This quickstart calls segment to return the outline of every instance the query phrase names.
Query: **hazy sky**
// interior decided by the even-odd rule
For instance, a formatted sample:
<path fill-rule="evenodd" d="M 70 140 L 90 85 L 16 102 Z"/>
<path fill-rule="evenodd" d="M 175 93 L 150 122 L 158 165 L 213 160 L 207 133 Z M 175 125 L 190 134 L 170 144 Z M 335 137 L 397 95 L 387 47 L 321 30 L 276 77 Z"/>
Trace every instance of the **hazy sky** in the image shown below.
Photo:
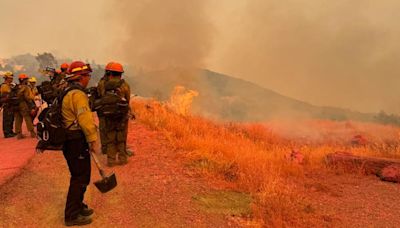
<path fill-rule="evenodd" d="M 151 69 L 157 69 L 172 66 L 195 66 L 207 68 L 251 81 L 286 95 L 318 105 L 338 106 L 363 111 L 378 111 L 382 109 L 400 114 L 400 28 L 397 15 L 400 10 L 400 2 L 393 0 L 334 0 L 218 0 L 139 0 L 135 1 L 123 0 L 0 0 L 0 57 L 7 57 L 12 55 L 50 51 L 61 57 L 70 57 L 82 59 L 94 59 L 99 62 L 117 60 Z"/>

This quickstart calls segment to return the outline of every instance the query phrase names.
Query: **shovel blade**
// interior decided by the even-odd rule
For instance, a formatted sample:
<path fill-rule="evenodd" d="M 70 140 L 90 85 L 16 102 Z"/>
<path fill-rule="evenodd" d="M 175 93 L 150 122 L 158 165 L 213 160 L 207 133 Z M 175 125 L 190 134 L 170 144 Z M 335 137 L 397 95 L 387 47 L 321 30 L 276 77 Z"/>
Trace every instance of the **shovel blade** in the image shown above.
<path fill-rule="evenodd" d="M 111 190 L 117 186 L 117 182 L 116 177 L 114 173 L 113 173 L 108 176 L 102 177 L 104 178 L 98 181 L 94 182 L 94 185 L 98 188 L 100 192 L 105 193 Z"/>

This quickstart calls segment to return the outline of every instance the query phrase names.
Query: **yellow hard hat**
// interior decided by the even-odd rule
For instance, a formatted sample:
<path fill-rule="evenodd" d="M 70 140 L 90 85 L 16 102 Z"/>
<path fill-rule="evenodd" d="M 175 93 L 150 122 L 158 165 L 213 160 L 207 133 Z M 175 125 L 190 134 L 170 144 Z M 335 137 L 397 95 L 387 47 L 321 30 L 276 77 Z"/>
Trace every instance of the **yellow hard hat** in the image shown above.
<path fill-rule="evenodd" d="M 13 73 L 9 71 L 8 71 L 4 73 L 3 77 L 6 78 L 13 78 Z"/>
<path fill-rule="evenodd" d="M 35 82 L 36 84 L 37 80 L 33 75 L 32 77 L 30 77 L 28 81 L 31 82 Z"/>

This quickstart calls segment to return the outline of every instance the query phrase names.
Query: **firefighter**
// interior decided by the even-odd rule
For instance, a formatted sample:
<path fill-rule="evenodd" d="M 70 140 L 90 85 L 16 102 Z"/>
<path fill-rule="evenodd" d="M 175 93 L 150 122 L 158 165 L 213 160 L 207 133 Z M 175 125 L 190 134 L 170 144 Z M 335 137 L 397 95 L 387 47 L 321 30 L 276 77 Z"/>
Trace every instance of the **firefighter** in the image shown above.
<path fill-rule="evenodd" d="M 33 94 L 35 97 L 39 95 L 38 89 L 37 89 L 36 85 L 37 81 L 36 77 L 32 76 L 33 77 L 30 77 L 28 81 L 29 83 L 29 85 Z"/>
<path fill-rule="evenodd" d="M 69 68 L 69 64 L 68 63 L 65 63 L 61 64 L 60 68 L 62 76 L 63 76 L 62 78 L 64 79 L 67 74 L 68 68 Z"/>
<path fill-rule="evenodd" d="M 56 79 L 56 75 L 57 73 L 55 68 L 50 67 L 46 67 L 45 71 L 44 71 L 46 76 L 48 76 L 50 80 L 51 84 L 54 84 Z"/>
<path fill-rule="evenodd" d="M 32 138 L 36 138 L 36 133 L 34 132 L 34 128 L 31 116 L 31 112 L 35 111 L 36 107 L 33 94 L 28 84 L 28 76 L 25 74 L 20 74 L 18 78 L 19 82 L 17 94 L 18 104 L 14 112 L 15 124 L 15 132 L 17 135 L 17 139 L 21 139 L 25 137 L 22 133 L 22 124 L 24 119 L 28 130 Z"/>
<path fill-rule="evenodd" d="M 102 119 L 99 124 L 100 130 L 102 132 L 102 146 L 106 150 L 107 158 L 107 164 L 111 167 L 118 164 L 123 165 L 128 163 L 126 146 L 128 126 L 128 122 L 130 111 L 129 103 L 130 99 L 130 87 L 122 78 L 122 74 L 124 73 L 123 66 L 119 63 L 115 62 L 111 62 L 105 66 L 105 78 L 103 82 L 103 85 L 99 83 L 99 92 L 100 100 L 107 98 L 107 93 L 112 90 L 115 93 L 128 104 L 129 111 L 126 114 L 122 113 L 121 115 L 117 112 L 121 110 L 117 105 L 113 111 L 118 117 L 112 116 L 106 116 L 102 115 L 102 111 L 98 111 L 99 119 Z M 118 157 L 118 163 L 117 160 L 117 155 Z"/>
<path fill-rule="evenodd" d="M 60 69 L 57 69 L 55 72 L 54 76 L 52 80 L 53 86 L 57 89 L 59 89 L 64 90 L 67 85 L 67 84 L 64 79 L 65 79 L 66 76 L 68 71 L 69 64 L 65 63 L 64 63 L 60 65 Z"/>
<path fill-rule="evenodd" d="M 98 83 L 97 88 L 97 94 L 100 98 L 101 97 L 105 95 L 105 83 L 107 82 L 112 71 L 114 62 L 110 62 L 106 65 L 105 69 L 105 73 Z M 98 115 L 99 123 L 100 136 L 101 146 L 101 150 L 103 154 L 107 153 L 106 135 L 107 131 L 105 127 L 105 119 L 102 115 Z M 125 150 L 127 155 L 129 156 L 133 156 L 133 151 L 126 146 Z M 126 82 L 127 88 L 129 88 L 129 86 Z M 125 137 L 125 145 L 126 143 L 126 135 Z M 126 133 L 127 136 L 127 132 L 128 129 L 126 129 Z M 121 68 L 122 70 L 122 66 L 121 64 Z M 130 93 L 129 91 L 129 95 L 130 97 Z"/>
<path fill-rule="evenodd" d="M 53 68 L 47 67 L 45 71 L 44 70 L 44 75 L 48 76 L 51 79 L 49 80 L 45 80 L 37 87 L 42 101 L 46 102 L 48 106 L 52 106 L 51 105 L 56 97 L 58 96 L 59 92 L 53 85 L 54 83 L 55 74 L 55 70 Z"/>
<path fill-rule="evenodd" d="M 35 108 L 31 113 L 30 112 L 32 121 L 34 124 L 34 121 L 38 113 L 40 104 L 38 104 L 40 100 L 39 96 L 39 92 L 36 86 L 37 81 L 36 77 L 33 76 L 28 79 L 29 85 L 30 88 L 34 97 Z M 35 124 L 34 125 L 35 127 Z"/>
<path fill-rule="evenodd" d="M 12 87 L 16 85 L 12 83 L 13 81 L 13 73 L 11 72 L 6 72 L 3 77 L 4 77 L 4 81 L 1 85 L 0 92 L 1 99 L 0 97 L 0 103 L 3 109 L 3 133 L 5 138 L 8 138 L 13 137 L 17 134 L 13 132 L 13 130 L 14 114 L 12 106 L 9 104 L 8 100 Z"/>
<path fill-rule="evenodd" d="M 69 67 L 70 74 L 65 78 L 68 83 L 68 87 L 73 86 L 77 88 L 69 91 L 63 98 L 62 103 L 61 113 L 65 127 L 69 127 L 67 131 L 67 140 L 64 144 L 63 153 L 68 165 L 71 175 L 65 210 L 65 224 L 68 226 L 89 224 L 93 221 L 90 216 L 94 212 L 83 201 L 87 186 L 90 181 L 91 168 L 90 157 L 91 152 L 95 153 L 95 148 L 97 137 L 97 132 L 94 119 L 89 106 L 88 96 L 83 91 L 87 86 L 90 79 L 92 70 L 89 65 L 79 61 L 74 61 Z"/>
<path fill-rule="evenodd" d="M 63 66 L 59 69 L 55 70 L 54 76 L 52 77 L 51 81 L 52 85 L 55 89 L 60 91 L 65 89 L 67 85 L 65 78 L 67 74 L 67 70 L 66 70 L 62 67 L 66 67 L 65 65 L 61 65 Z"/>

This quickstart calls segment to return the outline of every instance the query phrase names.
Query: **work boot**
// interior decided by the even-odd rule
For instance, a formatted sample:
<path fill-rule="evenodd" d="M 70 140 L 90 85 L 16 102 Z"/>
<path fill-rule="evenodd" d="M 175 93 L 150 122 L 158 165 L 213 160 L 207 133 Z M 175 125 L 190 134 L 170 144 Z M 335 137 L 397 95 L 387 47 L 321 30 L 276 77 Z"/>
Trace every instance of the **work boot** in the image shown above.
<path fill-rule="evenodd" d="M 21 133 L 17 134 L 17 139 L 23 139 L 26 137 L 22 134 Z"/>
<path fill-rule="evenodd" d="M 36 138 L 36 133 L 33 131 L 31 131 L 30 134 L 31 138 Z"/>
<path fill-rule="evenodd" d="M 16 136 L 16 134 L 14 133 L 8 133 L 10 134 L 6 134 L 5 133 L 4 138 L 10 138 Z"/>
<path fill-rule="evenodd" d="M 83 204 L 83 207 L 80 213 L 80 215 L 85 216 L 89 216 L 93 214 L 94 212 L 95 211 L 87 206 L 88 205 Z"/>
<path fill-rule="evenodd" d="M 92 223 L 92 219 L 90 217 L 81 215 L 79 214 L 77 218 L 69 221 L 65 221 L 65 225 L 68 226 L 75 226 L 75 225 L 79 226 L 86 225 Z"/>

